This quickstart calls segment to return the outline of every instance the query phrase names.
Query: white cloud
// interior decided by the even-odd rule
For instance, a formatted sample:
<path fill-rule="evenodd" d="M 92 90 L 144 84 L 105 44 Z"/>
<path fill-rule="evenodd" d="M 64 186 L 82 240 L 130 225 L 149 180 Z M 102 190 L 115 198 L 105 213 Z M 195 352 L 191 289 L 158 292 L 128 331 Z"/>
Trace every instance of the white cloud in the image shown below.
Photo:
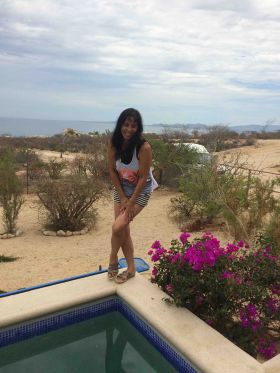
<path fill-rule="evenodd" d="M 162 100 L 170 114 L 177 112 L 176 106 L 185 103 L 208 107 L 210 101 L 214 110 L 223 110 L 223 101 L 227 106 L 243 96 L 245 105 L 257 98 L 255 122 L 264 98 L 276 101 L 279 94 L 272 83 L 280 81 L 279 52 L 280 28 L 280 5 L 278 0 L 247 0 L 231 2 L 218 0 L 194 0 L 190 1 L 176 0 L 171 3 L 165 0 L 135 0 L 99 1 L 82 0 L 2 0 L 0 7 L 1 36 L 0 47 L 0 66 L 7 85 L 15 89 L 24 89 L 30 100 L 34 99 L 34 86 L 46 98 L 46 105 L 52 101 L 51 94 L 60 96 L 56 111 L 60 110 L 59 102 L 70 100 L 68 90 L 73 89 L 71 101 L 75 107 L 99 100 L 99 105 L 110 111 L 110 103 L 124 105 L 125 100 L 137 102 L 138 97 L 142 107 L 157 104 L 157 100 Z M 208 121 L 205 115 L 196 121 Z M 15 75 L 19 86 L 14 79 L 8 80 Z M 274 111 L 277 115 L 279 109 L 275 106 Z M 173 121 L 185 121 L 176 117 Z"/>

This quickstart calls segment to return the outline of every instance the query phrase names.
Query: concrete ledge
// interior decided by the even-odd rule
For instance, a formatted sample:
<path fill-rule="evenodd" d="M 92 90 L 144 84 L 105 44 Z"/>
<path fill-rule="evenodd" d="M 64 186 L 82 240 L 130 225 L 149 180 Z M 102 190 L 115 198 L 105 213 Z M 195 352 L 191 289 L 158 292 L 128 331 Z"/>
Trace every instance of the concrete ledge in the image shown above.
<path fill-rule="evenodd" d="M 39 289 L 34 290 L 0 299 L 0 328 L 29 320 L 34 318 L 41 317 L 47 314 L 55 312 L 95 300 L 117 294 L 116 293 L 116 284 L 107 280 L 107 275 L 106 273 L 98 275 L 84 278 Z"/>
<path fill-rule="evenodd" d="M 168 304 L 161 299 L 166 296 L 157 286 L 150 283 L 145 279 L 139 276 L 122 285 L 117 287 L 117 294 L 124 300 L 166 339 L 196 367 L 203 372 L 212 373 L 253 373 L 264 372 L 262 365 L 227 339 L 185 308 L 181 308 Z"/>
<path fill-rule="evenodd" d="M 280 371 L 280 356 L 278 353 L 278 355 L 268 361 L 263 364 L 264 370 L 265 368 L 265 373 L 279 373 Z"/>
<path fill-rule="evenodd" d="M 167 304 L 162 300 L 166 295 L 157 286 L 152 284 L 139 274 L 125 284 L 117 285 L 113 281 L 108 281 L 106 273 L 97 275 L 47 287 L 20 294 L 14 295 L 0 299 L 0 327 L 3 328 L 49 314 L 97 300 L 108 296 L 117 295 L 122 299 L 180 352 L 196 367 L 201 371 L 207 373 L 280 373 L 280 355 L 263 364 L 260 363 L 243 351 L 186 309 Z"/>

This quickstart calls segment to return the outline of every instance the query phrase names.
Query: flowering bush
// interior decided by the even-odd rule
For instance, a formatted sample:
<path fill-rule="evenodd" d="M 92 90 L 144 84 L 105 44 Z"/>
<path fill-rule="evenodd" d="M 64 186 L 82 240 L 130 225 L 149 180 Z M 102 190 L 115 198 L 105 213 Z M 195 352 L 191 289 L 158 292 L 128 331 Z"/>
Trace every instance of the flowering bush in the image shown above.
<path fill-rule="evenodd" d="M 154 264 L 152 272 L 152 280 L 171 297 L 165 299 L 178 305 L 186 307 L 225 336 L 254 357 L 259 353 L 268 359 L 277 354 L 275 342 L 280 336 L 280 267 L 275 258 L 270 252 L 270 247 L 264 247 L 251 248 L 241 240 L 237 244 L 229 243 L 224 247 L 220 246 L 220 241 L 210 233 L 205 233 L 199 238 L 189 241 L 191 234 L 183 232 L 180 236 L 180 240 L 172 240 L 170 249 L 164 248 L 159 241 L 155 241 L 148 252 Z"/>

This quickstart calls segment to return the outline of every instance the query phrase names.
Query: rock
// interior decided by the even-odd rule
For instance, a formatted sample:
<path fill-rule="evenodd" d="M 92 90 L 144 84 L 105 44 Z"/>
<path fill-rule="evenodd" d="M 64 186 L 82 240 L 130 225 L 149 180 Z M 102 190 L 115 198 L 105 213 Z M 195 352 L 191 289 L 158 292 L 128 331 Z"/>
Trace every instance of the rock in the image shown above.
<path fill-rule="evenodd" d="M 74 231 L 73 234 L 75 236 L 81 235 L 81 231 Z"/>
<path fill-rule="evenodd" d="M 73 234 L 73 232 L 71 231 L 66 231 L 65 235 L 68 236 L 72 236 Z"/>
<path fill-rule="evenodd" d="M 66 236 L 66 233 L 62 230 L 60 230 L 56 232 L 56 235 L 61 237 Z"/>
<path fill-rule="evenodd" d="M 44 234 L 42 235 L 49 236 L 56 236 L 56 232 L 52 231 L 48 231 L 46 230 L 42 232 Z"/>
<path fill-rule="evenodd" d="M 81 235 L 83 235 L 89 232 L 89 228 L 87 227 L 83 228 L 81 231 Z"/>
<path fill-rule="evenodd" d="M 16 231 L 15 236 L 18 237 L 22 235 L 23 233 L 23 231 L 19 229 L 17 230 Z"/>
<path fill-rule="evenodd" d="M 5 238 L 11 238 L 15 237 L 15 235 L 10 233 L 6 234 L 7 237 Z"/>

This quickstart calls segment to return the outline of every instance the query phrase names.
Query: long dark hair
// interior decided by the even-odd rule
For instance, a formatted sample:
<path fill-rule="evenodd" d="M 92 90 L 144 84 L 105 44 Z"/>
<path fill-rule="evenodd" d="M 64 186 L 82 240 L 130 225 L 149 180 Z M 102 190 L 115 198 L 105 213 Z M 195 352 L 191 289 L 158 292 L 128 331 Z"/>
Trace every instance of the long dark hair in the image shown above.
<path fill-rule="evenodd" d="M 116 149 L 116 159 L 132 154 L 135 147 L 139 147 L 145 140 L 142 138 L 143 128 L 143 124 L 141 114 L 137 110 L 132 108 L 128 108 L 123 111 L 120 115 L 116 123 L 116 125 L 111 138 L 111 142 L 112 146 Z M 123 142 L 124 140 L 121 132 L 121 128 L 126 119 L 134 119 L 137 124 L 137 131 L 130 140 L 128 145 L 124 151 L 122 148 Z"/>

